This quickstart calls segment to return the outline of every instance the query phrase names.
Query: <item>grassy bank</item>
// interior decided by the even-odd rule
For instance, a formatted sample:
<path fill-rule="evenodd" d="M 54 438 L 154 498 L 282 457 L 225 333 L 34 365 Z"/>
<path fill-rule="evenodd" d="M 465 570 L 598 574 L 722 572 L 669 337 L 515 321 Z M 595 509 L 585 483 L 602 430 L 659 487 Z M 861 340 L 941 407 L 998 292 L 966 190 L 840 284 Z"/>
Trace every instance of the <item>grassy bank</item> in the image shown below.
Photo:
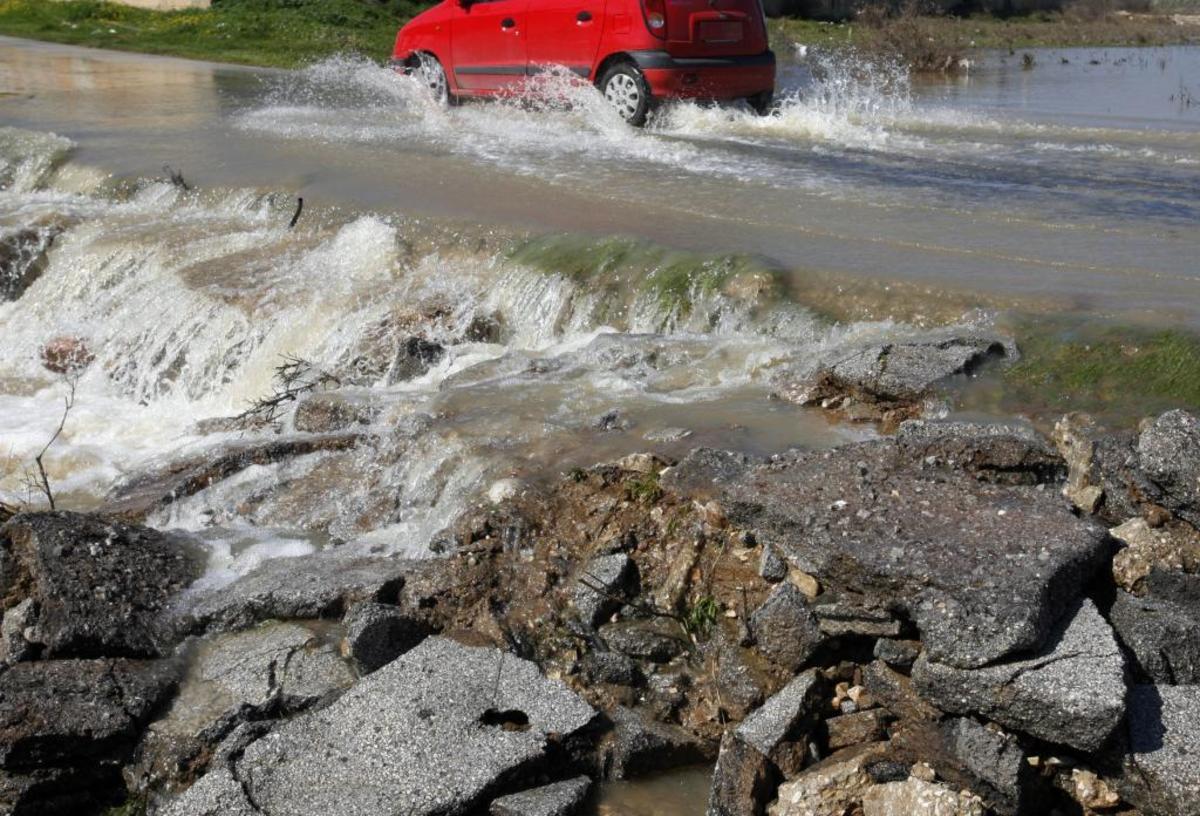
<path fill-rule="evenodd" d="M 295 67 L 340 52 L 356 52 L 381 61 L 389 54 L 398 26 L 430 4 L 424 0 L 217 0 L 211 9 L 157 13 L 93 0 L 0 0 L 0 33 L 71 44 L 276 67 Z M 893 53 L 918 68 L 937 69 L 973 48 L 1093 45 L 1139 45 L 1200 42 L 1200 26 L 1180 26 L 1167 17 L 1080 16 L 1055 14 L 1013 19 L 932 17 L 909 15 L 839 24 L 787 19 L 771 21 L 772 42 L 781 50 L 795 43 Z"/>

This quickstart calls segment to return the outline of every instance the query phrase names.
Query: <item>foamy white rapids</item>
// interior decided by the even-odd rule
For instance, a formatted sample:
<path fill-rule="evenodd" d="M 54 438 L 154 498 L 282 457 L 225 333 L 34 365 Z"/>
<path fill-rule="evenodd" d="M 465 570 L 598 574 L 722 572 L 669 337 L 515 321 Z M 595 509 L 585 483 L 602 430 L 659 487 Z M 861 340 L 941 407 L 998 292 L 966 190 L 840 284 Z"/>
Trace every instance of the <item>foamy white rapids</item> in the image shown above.
<path fill-rule="evenodd" d="M 45 170 L 63 161 L 63 140 L 18 136 L 29 157 L 10 154 L 7 166 L 44 169 L 15 172 L 0 198 L 0 226 L 16 236 L 23 221 L 47 225 L 49 241 L 28 251 L 40 272 L 16 299 L 0 304 L 0 331 L 7 340 L 0 361 L 0 419 L 5 429 L 0 488 L 4 502 L 38 504 L 27 470 L 63 418 L 64 400 L 75 394 L 60 437 L 47 451 L 46 468 L 62 506 L 98 507 L 132 478 L 155 485 L 153 474 L 170 462 L 209 462 L 227 447 L 309 437 L 297 431 L 290 402 L 271 425 L 255 428 L 210 422 L 238 414 L 277 387 L 277 369 L 285 360 L 304 360 L 360 418 L 337 432 L 357 434 L 356 444 L 255 464 L 150 513 L 152 525 L 197 533 L 212 549 L 209 586 L 231 580 L 269 557 L 296 557 L 333 544 L 348 552 L 425 553 L 436 534 L 495 484 L 518 485 L 643 449 L 656 430 L 684 427 L 692 434 L 676 451 L 706 443 L 766 451 L 792 444 L 827 444 L 846 434 L 765 397 L 779 365 L 813 365 L 822 352 L 848 342 L 905 331 L 889 323 L 829 326 L 785 298 L 771 270 L 746 261 L 655 252 L 632 243 L 564 251 L 515 236 L 497 250 L 480 250 L 474 236 L 375 214 L 342 215 L 311 211 L 290 230 L 291 200 L 257 190 L 187 191 L 160 179 L 85 194 L 70 186 L 86 175 Z M 42 350 L 57 337 L 80 345 L 91 362 L 75 378 L 56 376 L 45 369 Z M 424 370 L 403 370 L 397 352 L 412 336 L 443 345 L 445 351 Z M 63 178 L 68 190 L 45 186 Z"/>

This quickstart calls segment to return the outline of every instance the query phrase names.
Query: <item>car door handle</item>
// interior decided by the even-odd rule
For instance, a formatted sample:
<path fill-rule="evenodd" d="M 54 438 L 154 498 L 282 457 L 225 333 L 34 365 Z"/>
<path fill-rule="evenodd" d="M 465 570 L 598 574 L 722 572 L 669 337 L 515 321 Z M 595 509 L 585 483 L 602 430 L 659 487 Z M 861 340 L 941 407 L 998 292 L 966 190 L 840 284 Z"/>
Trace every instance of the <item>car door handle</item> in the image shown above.
<path fill-rule="evenodd" d="M 516 23 L 513 18 L 504 18 L 500 24 L 501 28 L 506 30 L 515 27 Z"/>
<path fill-rule="evenodd" d="M 584 23 L 592 21 L 593 17 L 590 11 L 585 10 L 578 13 L 576 19 L 580 23 Z"/>

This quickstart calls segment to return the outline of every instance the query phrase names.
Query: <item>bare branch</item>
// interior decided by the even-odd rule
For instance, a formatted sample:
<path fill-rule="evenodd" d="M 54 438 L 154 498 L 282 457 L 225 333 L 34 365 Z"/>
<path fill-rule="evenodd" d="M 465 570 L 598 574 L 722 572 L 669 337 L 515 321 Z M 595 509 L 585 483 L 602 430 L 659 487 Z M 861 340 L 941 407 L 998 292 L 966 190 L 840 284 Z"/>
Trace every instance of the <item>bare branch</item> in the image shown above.
<path fill-rule="evenodd" d="M 59 423 L 53 434 L 35 458 L 38 480 L 35 484 L 36 489 L 46 498 L 51 511 L 56 510 L 56 501 L 44 465 L 44 457 L 57 440 L 64 430 L 67 419 L 74 405 L 78 380 L 78 374 L 65 374 L 64 379 L 68 386 L 68 393 L 64 398 L 64 409 Z"/>
<path fill-rule="evenodd" d="M 245 429 L 273 424 L 277 425 L 286 405 L 297 401 L 302 396 L 318 389 L 342 385 L 337 377 L 322 370 L 314 368 L 310 362 L 296 357 L 284 356 L 283 361 L 275 370 L 275 389 L 271 396 L 255 400 L 247 410 L 233 418 L 234 423 Z"/>

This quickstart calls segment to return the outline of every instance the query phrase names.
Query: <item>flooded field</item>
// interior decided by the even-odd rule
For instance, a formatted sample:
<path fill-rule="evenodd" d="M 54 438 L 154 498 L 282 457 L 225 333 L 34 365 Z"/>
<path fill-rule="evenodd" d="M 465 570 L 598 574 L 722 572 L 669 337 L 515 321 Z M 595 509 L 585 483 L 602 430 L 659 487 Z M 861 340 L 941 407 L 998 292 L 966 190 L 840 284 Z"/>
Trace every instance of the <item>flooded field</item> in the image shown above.
<path fill-rule="evenodd" d="M 84 509 L 136 499 L 159 487 L 172 498 L 147 510 L 150 525 L 193 533 L 210 549 L 204 588 L 228 583 L 268 558 L 302 557 L 320 550 L 430 556 L 444 527 L 468 507 L 643 449 L 674 458 L 702 445 L 764 455 L 794 447 L 819 448 L 875 434 L 867 425 L 835 425 L 821 412 L 772 398 L 783 372 L 794 377 L 865 343 L 934 336 L 945 328 L 994 331 L 1011 314 L 1062 316 L 1101 326 L 1126 323 L 1200 330 L 1200 50 L 1180 48 L 987 54 L 962 79 L 914 82 L 894 67 L 818 55 L 787 55 L 777 114 L 679 104 L 662 108 L 644 131 L 628 129 L 593 90 L 551 75 L 536 96 L 440 109 L 417 84 L 364 60 L 344 56 L 290 74 L 42 45 L 0 38 L 0 239 L 10 275 L 0 307 L 0 498 L 13 503 L 37 497 L 27 469 L 71 407 L 45 463 L 61 503 Z M 694 770 L 642 786 L 606 788 L 601 813 L 630 816 L 699 812 L 706 775 Z M 305 449 L 300 456 L 247 455 L 254 463 L 178 496 L 171 478 L 282 438 Z M 68 378 L 46 371 L 48 342 L 67 342 L 87 365 Z M 337 405 L 291 414 L 296 397 L 335 392 Z"/>

